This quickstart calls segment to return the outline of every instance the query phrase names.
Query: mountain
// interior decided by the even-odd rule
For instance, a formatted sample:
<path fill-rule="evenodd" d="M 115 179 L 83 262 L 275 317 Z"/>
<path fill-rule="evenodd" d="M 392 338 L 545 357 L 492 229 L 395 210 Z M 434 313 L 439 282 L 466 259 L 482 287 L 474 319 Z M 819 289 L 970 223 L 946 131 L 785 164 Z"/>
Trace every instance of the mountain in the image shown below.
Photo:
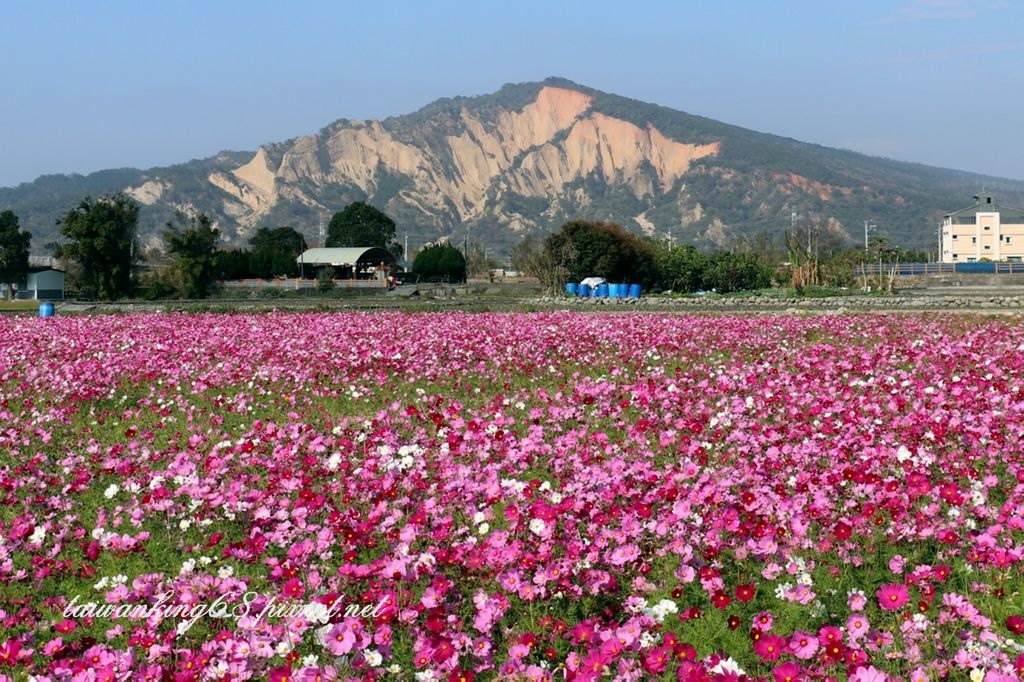
<path fill-rule="evenodd" d="M 240 243 L 259 226 L 294 225 L 315 242 L 318 222 L 356 200 L 368 201 L 397 220 L 399 238 L 410 234 L 410 247 L 445 235 L 460 243 L 465 237 L 485 244 L 492 253 L 502 253 L 528 233 L 546 234 L 572 217 L 615 221 L 637 232 L 694 241 L 700 246 L 726 246 L 741 235 L 781 235 L 795 213 L 799 221 L 816 220 L 855 240 L 862 239 L 865 219 L 878 225 L 880 233 L 907 247 L 931 247 L 942 214 L 963 207 L 984 187 L 1006 205 L 1024 206 L 1024 182 L 888 160 L 796 141 L 597 91 L 556 77 L 540 83 L 511 84 L 490 95 L 441 99 L 411 114 L 378 121 L 338 120 L 312 135 L 263 146 L 254 152 L 224 152 L 214 157 L 165 168 L 110 170 L 83 176 L 48 175 L 13 188 L 0 188 L 0 208 L 12 208 L 34 235 L 34 251 L 58 237 L 55 221 L 85 196 L 124 191 L 141 202 L 140 229 L 150 245 L 158 244 L 161 228 L 179 209 L 213 214 L 227 240 Z"/>

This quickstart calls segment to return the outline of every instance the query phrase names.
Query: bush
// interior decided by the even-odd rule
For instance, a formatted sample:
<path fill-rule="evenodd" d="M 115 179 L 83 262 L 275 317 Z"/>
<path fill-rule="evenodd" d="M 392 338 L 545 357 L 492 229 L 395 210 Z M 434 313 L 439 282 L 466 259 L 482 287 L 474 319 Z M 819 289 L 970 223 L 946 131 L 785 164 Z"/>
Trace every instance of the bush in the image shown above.
<path fill-rule="evenodd" d="M 569 281 L 577 281 L 590 276 L 603 277 L 611 281 L 636 282 L 648 287 L 655 283 L 657 270 L 653 250 L 648 243 L 616 224 L 577 220 L 566 223 L 559 231 L 547 237 L 545 248 L 550 257 L 564 268 Z"/>
<path fill-rule="evenodd" d="M 426 282 L 463 282 L 466 278 L 466 262 L 462 253 L 456 248 L 450 245 L 436 245 L 422 250 L 416 257 L 413 264 L 413 272 Z"/>

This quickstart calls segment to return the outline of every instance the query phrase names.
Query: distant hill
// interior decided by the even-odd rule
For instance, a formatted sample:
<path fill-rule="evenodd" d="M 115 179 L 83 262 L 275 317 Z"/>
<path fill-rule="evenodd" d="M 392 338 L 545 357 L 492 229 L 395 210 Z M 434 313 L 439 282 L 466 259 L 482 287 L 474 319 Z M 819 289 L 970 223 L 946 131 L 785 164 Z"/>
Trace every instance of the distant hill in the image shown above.
<path fill-rule="evenodd" d="M 312 135 L 262 146 L 255 152 L 224 152 L 214 157 L 165 168 L 107 170 L 84 176 L 49 175 L 13 188 L 0 188 L 0 209 L 12 208 L 34 235 L 33 252 L 58 237 L 55 221 L 85 196 L 125 191 L 143 204 L 140 229 L 154 245 L 165 222 L 178 210 L 209 212 L 229 240 L 241 243 L 257 226 L 293 225 L 315 242 L 318 223 L 354 200 L 368 201 L 396 219 L 399 238 L 409 233 L 411 246 L 442 236 L 484 242 L 493 253 L 503 253 L 527 233 L 546 234 L 573 217 L 614 221 L 640 233 L 668 235 L 704 246 L 728 246 L 736 237 L 761 233 L 781 235 L 795 211 L 800 220 L 817 219 L 859 241 L 865 219 L 878 224 L 882 233 L 906 247 L 932 247 L 941 214 L 966 206 L 983 187 L 1006 205 L 1024 206 L 1024 182 L 887 160 L 757 132 L 552 78 L 543 82 L 507 85 L 491 95 L 441 99 L 411 114 L 378 121 L 338 120 Z"/>

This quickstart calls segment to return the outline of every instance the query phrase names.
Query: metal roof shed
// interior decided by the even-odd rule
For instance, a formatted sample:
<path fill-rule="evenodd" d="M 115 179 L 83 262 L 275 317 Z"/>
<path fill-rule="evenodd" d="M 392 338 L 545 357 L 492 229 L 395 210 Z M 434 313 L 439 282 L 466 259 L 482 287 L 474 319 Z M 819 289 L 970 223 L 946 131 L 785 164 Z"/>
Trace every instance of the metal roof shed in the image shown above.
<path fill-rule="evenodd" d="M 296 259 L 297 263 L 315 266 L 319 265 L 337 267 L 351 266 L 356 267 L 380 264 L 392 265 L 397 262 L 396 256 L 386 249 L 381 247 L 338 247 L 334 248 L 315 248 L 306 250 Z"/>

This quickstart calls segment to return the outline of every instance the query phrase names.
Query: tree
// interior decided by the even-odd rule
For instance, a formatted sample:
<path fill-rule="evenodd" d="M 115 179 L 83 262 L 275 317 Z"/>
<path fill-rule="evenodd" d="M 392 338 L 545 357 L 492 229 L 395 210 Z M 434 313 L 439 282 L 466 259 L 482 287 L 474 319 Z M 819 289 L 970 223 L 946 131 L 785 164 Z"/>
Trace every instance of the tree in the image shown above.
<path fill-rule="evenodd" d="M 590 276 L 599 276 L 613 281 L 634 282 L 649 286 L 655 281 L 657 274 L 653 249 L 650 244 L 616 224 L 578 220 L 565 223 L 559 231 L 548 236 L 544 247 L 555 260 L 567 270 L 569 281 L 577 281 Z M 565 260 L 566 254 L 576 254 L 571 263 Z"/>
<path fill-rule="evenodd" d="M 19 231 L 19 220 L 17 215 L 8 209 L 0 213 L 0 283 L 7 285 L 8 300 L 13 299 L 15 286 L 28 274 L 29 253 L 31 234 L 27 231 Z"/>
<path fill-rule="evenodd" d="M 491 270 L 500 266 L 494 258 L 488 256 L 485 248 L 479 243 L 471 243 L 468 250 L 467 261 L 467 273 L 470 277 L 477 278 L 488 278 Z"/>
<path fill-rule="evenodd" d="M 296 259 L 307 247 L 304 237 L 292 227 L 285 226 L 276 228 L 261 227 L 250 237 L 251 253 L 250 267 L 253 275 L 262 278 L 268 278 L 276 276 L 297 276 L 301 269 Z"/>
<path fill-rule="evenodd" d="M 166 223 L 168 229 L 163 235 L 168 247 L 168 252 L 178 257 L 172 267 L 177 276 L 179 289 L 186 298 L 206 298 L 216 277 L 216 244 L 220 235 L 209 216 L 201 213 L 190 219 L 188 227 L 183 230 L 171 222 Z M 179 213 L 178 220 L 184 220 L 185 216 Z"/>
<path fill-rule="evenodd" d="M 374 247 L 393 248 L 396 228 L 394 221 L 379 210 L 363 202 L 355 202 L 333 216 L 329 224 L 326 247 Z"/>
<path fill-rule="evenodd" d="M 660 283 L 663 288 L 677 292 L 694 292 L 702 286 L 702 277 L 704 258 L 692 244 L 674 246 L 670 248 L 663 247 L 656 250 L 656 264 L 658 269 Z"/>
<path fill-rule="evenodd" d="M 529 276 L 537 278 L 543 287 L 550 293 L 555 293 L 567 280 L 569 268 L 575 261 L 576 253 L 570 242 L 561 245 L 562 251 L 558 253 L 548 250 L 544 244 L 540 243 L 531 235 L 527 235 L 522 241 L 511 248 L 510 258 L 513 268 Z"/>
<path fill-rule="evenodd" d="M 62 236 L 70 240 L 54 249 L 58 258 L 73 259 L 79 265 L 78 282 L 79 294 L 85 298 L 116 299 L 131 292 L 134 260 L 134 246 L 140 205 L 122 193 L 110 197 L 102 197 L 95 201 L 88 197 L 58 221 Z"/>
<path fill-rule="evenodd" d="M 253 252 L 283 252 L 295 258 L 308 248 L 304 237 L 296 230 L 288 225 L 276 228 L 261 227 L 249 238 L 249 243 Z"/>
<path fill-rule="evenodd" d="M 460 282 L 466 280 L 466 261 L 461 251 L 455 247 L 447 244 L 442 244 L 428 247 L 419 252 L 414 260 L 412 270 L 425 281 L 443 281 Z"/>

